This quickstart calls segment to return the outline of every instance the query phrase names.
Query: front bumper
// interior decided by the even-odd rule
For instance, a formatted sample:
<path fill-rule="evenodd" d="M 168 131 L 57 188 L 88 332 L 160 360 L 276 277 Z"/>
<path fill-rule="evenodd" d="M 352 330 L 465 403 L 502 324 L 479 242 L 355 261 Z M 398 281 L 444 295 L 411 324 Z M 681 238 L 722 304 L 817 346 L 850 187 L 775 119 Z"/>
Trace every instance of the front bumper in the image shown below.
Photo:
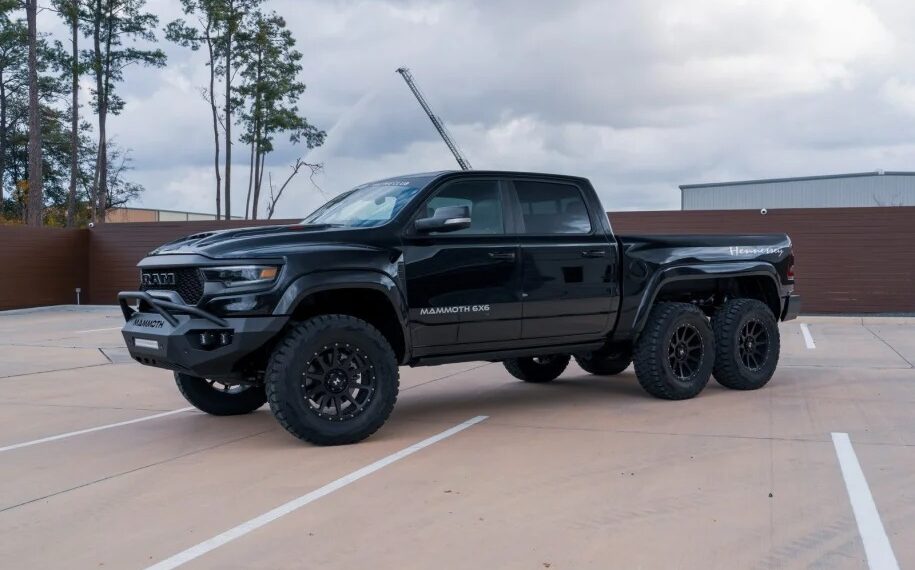
<path fill-rule="evenodd" d="M 221 318 L 196 308 L 163 301 L 142 292 L 128 292 L 119 294 L 119 301 L 126 320 L 122 333 L 131 357 L 142 364 L 168 369 L 210 379 L 243 379 L 253 371 L 245 368 L 245 359 L 263 347 L 282 330 L 288 320 L 288 316 Z M 148 310 L 140 312 L 128 306 L 127 302 L 133 299 L 143 300 Z"/>
<path fill-rule="evenodd" d="M 801 309 L 801 300 L 800 295 L 791 293 L 785 300 L 782 316 L 782 321 L 792 320 L 798 317 Z"/>

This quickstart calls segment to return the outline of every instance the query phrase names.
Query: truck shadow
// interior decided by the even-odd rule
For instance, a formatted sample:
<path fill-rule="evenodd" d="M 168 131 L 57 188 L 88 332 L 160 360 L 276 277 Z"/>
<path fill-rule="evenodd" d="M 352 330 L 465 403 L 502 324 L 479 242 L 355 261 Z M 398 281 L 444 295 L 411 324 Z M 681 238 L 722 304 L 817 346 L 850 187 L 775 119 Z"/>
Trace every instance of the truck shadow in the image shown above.
<path fill-rule="evenodd" d="M 656 413 L 659 406 L 677 406 L 690 401 L 674 402 L 656 399 L 644 392 L 631 369 L 615 377 L 597 377 L 585 374 L 577 375 L 565 375 L 550 383 L 539 384 L 493 379 L 490 384 L 474 380 L 466 382 L 456 379 L 403 392 L 392 415 L 392 420 L 425 421 L 455 420 L 482 414 L 497 417 L 514 416 L 538 417 L 544 414 L 552 415 L 597 413 L 604 414 L 610 412 L 626 415 L 650 411 Z M 719 391 L 713 381 L 697 399 L 713 395 Z"/>

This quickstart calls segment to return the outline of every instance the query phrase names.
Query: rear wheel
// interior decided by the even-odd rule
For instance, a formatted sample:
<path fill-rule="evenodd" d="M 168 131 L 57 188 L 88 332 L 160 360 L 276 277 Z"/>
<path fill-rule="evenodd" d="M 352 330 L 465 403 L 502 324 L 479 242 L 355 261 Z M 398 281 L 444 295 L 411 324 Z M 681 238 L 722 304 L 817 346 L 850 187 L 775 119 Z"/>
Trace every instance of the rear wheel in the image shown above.
<path fill-rule="evenodd" d="M 300 439 L 320 445 L 333 445 L 355 443 L 368 437 L 383 425 L 392 411 L 399 390 L 399 373 L 396 357 L 385 337 L 369 323 L 348 315 L 321 315 L 297 324 L 276 347 L 271 357 L 266 376 L 266 388 L 269 404 L 276 419 L 286 430 Z"/>
<path fill-rule="evenodd" d="M 576 354 L 574 357 L 577 363 L 582 369 L 591 374 L 598 375 L 615 375 L 620 373 L 627 369 L 632 362 L 632 353 L 628 350 L 607 351 L 597 351 L 593 352 Z"/>
<path fill-rule="evenodd" d="M 714 336 L 708 321 L 700 309 L 691 304 L 666 302 L 657 304 L 650 312 L 647 323 L 636 344 L 634 358 L 635 371 L 640 384 L 650 394 L 659 398 L 674 400 L 687 399 L 698 395 L 707 384 L 713 368 L 715 353 Z"/>
<path fill-rule="evenodd" d="M 715 380 L 725 387 L 741 390 L 752 390 L 761 388 L 771 379 L 777 366 L 780 350 L 780 340 L 777 322 L 769 307 L 757 299 L 735 299 L 728 302 L 720 308 L 712 320 L 712 324 L 716 340 L 716 355 L 714 371 Z"/>
<path fill-rule="evenodd" d="M 526 382 L 535 383 L 542 383 L 551 381 L 560 376 L 569 364 L 571 357 L 567 355 L 548 355 L 542 356 L 511 359 L 502 362 L 507 371 L 515 377 Z"/>
<path fill-rule="evenodd" d="M 263 386 L 238 384 L 233 385 L 175 372 L 175 379 L 179 390 L 186 400 L 198 409 L 212 415 L 223 416 L 247 414 L 256 410 L 266 403 L 266 394 Z"/>

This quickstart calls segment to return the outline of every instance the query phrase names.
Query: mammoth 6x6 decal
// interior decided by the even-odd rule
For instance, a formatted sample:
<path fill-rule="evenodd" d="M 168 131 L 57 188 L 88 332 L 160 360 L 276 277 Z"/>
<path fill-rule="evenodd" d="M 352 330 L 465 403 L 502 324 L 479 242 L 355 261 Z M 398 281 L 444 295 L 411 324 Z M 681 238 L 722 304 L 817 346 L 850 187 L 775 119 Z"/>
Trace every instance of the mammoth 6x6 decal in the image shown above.
<path fill-rule="evenodd" d="M 437 307 L 432 307 L 420 308 L 419 311 L 420 316 L 454 315 L 457 314 L 469 313 L 490 312 L 490 305 L 486 304 L 482 304 L 480 305 L 468 305 Z"/>

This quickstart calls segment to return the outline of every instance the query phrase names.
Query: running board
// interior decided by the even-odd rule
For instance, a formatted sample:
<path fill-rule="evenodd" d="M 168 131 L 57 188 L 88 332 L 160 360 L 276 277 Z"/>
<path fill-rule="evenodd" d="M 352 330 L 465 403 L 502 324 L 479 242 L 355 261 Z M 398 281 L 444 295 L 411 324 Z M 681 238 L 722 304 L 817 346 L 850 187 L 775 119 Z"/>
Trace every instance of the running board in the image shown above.
<path fill-rule="evenodd" d="M 500 361 L 513 358 L 550 355 L 555 354 L 568 354 L 598 350 L 607 344 L 605 340 L 582 343 L 563 345 L 555 345 L 483 352 L 461 353 L 418 357 L 411 362 L 410 366 L 428 366 L 477 360 L 482 361 Z"/>

